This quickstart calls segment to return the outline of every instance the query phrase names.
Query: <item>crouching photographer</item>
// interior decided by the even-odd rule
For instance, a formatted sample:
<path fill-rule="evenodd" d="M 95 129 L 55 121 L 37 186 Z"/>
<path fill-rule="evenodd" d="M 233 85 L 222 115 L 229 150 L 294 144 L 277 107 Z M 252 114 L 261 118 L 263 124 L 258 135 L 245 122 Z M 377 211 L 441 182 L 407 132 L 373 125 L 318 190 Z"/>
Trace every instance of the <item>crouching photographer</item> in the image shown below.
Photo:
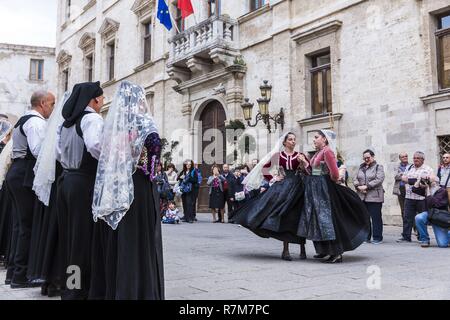
<path fill-rule="evenodd" d="M 416 226 L 418 230 L 421 247 L 425 248 L 430 246 L 430 240 L 427 228 L 428 224 L 432 226 L 436 239 L 437 243 L 440 248 L 447 248 L 450 240 L 450 212 L 448 212 L 448 201 L 447 190 L 439 185 L 439 179 L 434 176 L 427 178 L 423 178 L 416 182 L 413 189 L 413 192 L 424 193 L 420 195 L 426 196 L 426 204 L 428 210 L 419 214 L 415 218 Z"/>

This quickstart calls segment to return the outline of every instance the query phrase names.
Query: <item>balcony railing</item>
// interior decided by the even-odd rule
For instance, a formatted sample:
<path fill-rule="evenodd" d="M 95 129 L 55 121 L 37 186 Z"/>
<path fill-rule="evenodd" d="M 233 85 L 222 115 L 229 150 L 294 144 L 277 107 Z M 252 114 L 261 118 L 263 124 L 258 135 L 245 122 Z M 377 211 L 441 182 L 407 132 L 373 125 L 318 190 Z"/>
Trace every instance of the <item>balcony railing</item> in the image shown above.
<path fill-rule="evenodd" d="M 196 55 L 204 53 L 209 54 L 211 49 L 218 48 L 229 49 L 233 51 L 238 50 L 238 43 L 237 22 L 227 16 L 214 16 L 206 20 L 176 35 L 169 40 L 171 47 L 169 60 L 169 64 L 173 64 L 182 60 L 188 59 Z"/>

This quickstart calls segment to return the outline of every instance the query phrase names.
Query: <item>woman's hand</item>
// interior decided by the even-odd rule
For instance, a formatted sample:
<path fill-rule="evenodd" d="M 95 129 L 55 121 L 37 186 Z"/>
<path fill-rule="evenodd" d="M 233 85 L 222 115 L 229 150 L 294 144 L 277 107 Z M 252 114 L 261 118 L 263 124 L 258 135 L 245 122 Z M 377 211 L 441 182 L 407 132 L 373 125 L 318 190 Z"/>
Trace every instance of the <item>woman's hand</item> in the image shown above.
<path fill-rule="evenodd" d="M 367 191 L 367 186 L 365 185 L 361 186 L 358 186 L 358 190 L 363 193 L 366 193 Z"/>
<path fill-rule="evenodd" d="M 305 167 L 305 168 L 309 166 L 309 164 L 304 154 L 300 154 L 297 156 L 297 160 L 304 165 L 302 166 Z"/>
<path fill-rule="evenodd" d="M 274 178 L 275 181 L 278 182 L 282 181 L 284 178 L 284 176 L 280 175 L 276 175 Z"/>

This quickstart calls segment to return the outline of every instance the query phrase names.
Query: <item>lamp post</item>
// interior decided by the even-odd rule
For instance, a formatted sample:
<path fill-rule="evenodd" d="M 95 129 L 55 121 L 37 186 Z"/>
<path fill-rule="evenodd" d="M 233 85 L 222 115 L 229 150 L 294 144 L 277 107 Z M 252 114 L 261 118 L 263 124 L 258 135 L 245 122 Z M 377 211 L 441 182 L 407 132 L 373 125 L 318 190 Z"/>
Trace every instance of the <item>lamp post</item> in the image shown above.
<path fill-rule="evenodd" d="M 275 122 L 274 123 L 275 130 L 277 129 L 277 125 L 280 125 L 282 130 L 284 129 L 284 112 L 282 107 L 280 110 L 281 111 L 273 116 L 269 114 L 269 105 L 271 100 L 272 90 L 272 86 L 268 84 L 268 80 L 264 80 L 262 85 L 260 86 L 261 96 L 257 101 L 259 107 L 259 111 L 256 116 L 255 123 L 251 124 L 252 116 L 252 111 L 254 104 L 250 102 L 248 98 L 245 98 L 245 102 L 241 106 L 243 111 L 244 117 L 249 127 L 254 127 L 261 121 L 263 121 L 270 134 L 272 132 L 271 121 Z"/>

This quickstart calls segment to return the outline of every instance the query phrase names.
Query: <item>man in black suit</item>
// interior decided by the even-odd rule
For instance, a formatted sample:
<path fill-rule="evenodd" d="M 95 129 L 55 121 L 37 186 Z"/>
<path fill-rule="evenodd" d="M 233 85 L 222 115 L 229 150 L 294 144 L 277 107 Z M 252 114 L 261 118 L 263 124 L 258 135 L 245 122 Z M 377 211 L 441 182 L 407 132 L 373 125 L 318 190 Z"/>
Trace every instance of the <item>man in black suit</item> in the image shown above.
<path fill-rule="evenodd" d="M 233 173 L 229 171 L 229 166 L 228 164 L 224 164 L 222 169 L 223 169 L 222 175 L 226 178 L 227 184 L 227 186 L 224 191 L 227 204 L 227 211 L 228 221 L 230 218 L 230 214 L 233 212 L 234 208 L 234 191 L 235 187 L 236 179 Z"/>

